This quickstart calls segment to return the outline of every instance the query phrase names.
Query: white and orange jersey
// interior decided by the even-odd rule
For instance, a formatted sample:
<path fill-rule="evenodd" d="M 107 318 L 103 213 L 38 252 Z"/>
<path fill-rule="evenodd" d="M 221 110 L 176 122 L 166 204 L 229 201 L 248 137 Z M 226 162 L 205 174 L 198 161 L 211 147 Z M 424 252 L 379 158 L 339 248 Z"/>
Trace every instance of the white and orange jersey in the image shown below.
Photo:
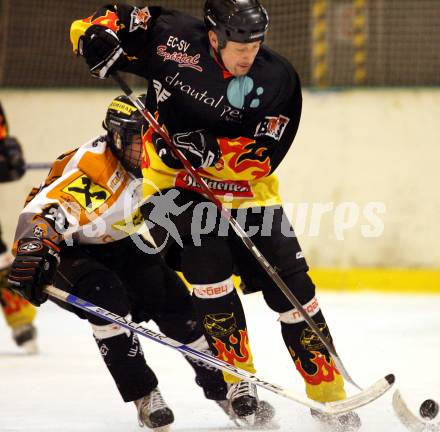
<path fill-rule="evenodd" d="M 20 214 L 14 243 L 25 237 L 48 238 L 57 244 L 64 241 L 68 244 L 73 241 L 84 244 L 102 244 L 116 241 L 128 236 L 143 222 L 138 206 L 142 192 L 140 187 L 136 187 L 139 181 L 126 171 L 114 155 L 103 137 L 99 137 L 70 152 L 62 155 L 54 163 L 45 182 L 38 188 L 34 188 L 27 198 L 25 206 Z"/>

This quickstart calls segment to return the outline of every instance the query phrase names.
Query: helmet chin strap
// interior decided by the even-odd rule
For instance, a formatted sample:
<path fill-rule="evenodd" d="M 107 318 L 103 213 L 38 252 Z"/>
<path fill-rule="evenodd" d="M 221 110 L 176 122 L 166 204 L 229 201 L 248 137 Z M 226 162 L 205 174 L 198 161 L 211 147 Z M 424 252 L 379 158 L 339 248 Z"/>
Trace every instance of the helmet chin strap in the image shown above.
<path fill-rule="evenodd" d="M 223 61 L 221 53 L 221 49 L 225 48 L 227 43 L 227 41 L 222 38 L 217 33 L 218 42 L 218 46 L 217 50 L 212 44 L 210 40 L 209 42 L 210 44 L 210 48 L 212 52 L 212 55 L 214 59 L 220 67 L 222 69 L 223 73 L 225 79 L 229 78 L 233 76 L 226 67 Z"/>

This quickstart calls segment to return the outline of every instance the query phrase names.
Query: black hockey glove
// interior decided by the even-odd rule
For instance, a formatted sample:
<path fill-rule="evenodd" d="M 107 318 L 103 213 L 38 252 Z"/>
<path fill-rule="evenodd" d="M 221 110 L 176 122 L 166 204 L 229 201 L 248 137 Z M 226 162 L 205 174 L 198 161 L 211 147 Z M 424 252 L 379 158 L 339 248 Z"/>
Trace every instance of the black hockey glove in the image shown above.
<path fill-rule="evenodd" d="M 60 260 L 59 255 L 60 248 L 49 240 L 31 237 L 19 240 L 16 257 L 11 267 L 8 280 L 10 287 L 16 291 L 33 304 L 38 307 L 47 300 L 48 295 L 42 291 L 44 287 L 52 283 Z"/>
<path fill-rule="evenodd" d="M 25 174 L 25 163 L 21 146 L 19 142 L 14 137 L 6 137 L 5 139 L 0 141 L 0 182 L 6 182 L 20 179 Z"/>
<path fill-rule="evenodd" d="M 179 169 L 184 168 L 182 164 L 174 154 L 168 145 L 162 137 L 157 133 L 153 133 L 152 138 L 153 144 L 158 155 L 164 163 L 166 165 L 171 168 L 175 169 Z"/>
<path fill-rule="evenodd" d="M 121 46 L 119 38 L 115 32 L 108 28 L 97 25 L 92 25 L 85 33 L 79 43 L 79 54 L 84 56 L 92 75 L 98 78 L 103 79 L 107 78 L 113 71 L 121 69 L 126 65 L 128 61 Z"/>
<path fill-rule="evenodd" d="M 216 137 L 207 131 L 199 130 L 198 131 L 179 133 L 174 134 L 172 138 L 174 144 L 182 153 L 194 168 L 205 168 L 214 166 L 221 156 L 221 152 Z M 174 155 L 169 147 L 159 134 L 153 134 L 153 143 L 158 154 L 166 165 L 172 168 L 183 168 L 180 162 Z"/>

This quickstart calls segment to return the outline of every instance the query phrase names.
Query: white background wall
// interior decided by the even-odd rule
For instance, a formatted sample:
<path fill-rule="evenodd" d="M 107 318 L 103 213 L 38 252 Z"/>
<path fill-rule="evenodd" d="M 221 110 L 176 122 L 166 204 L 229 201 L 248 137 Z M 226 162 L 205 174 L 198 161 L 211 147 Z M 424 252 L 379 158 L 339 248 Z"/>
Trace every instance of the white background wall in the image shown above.
<path fill-rule="evenodd" d="M 440 124 L 440 89 L 420 90 L 375 90 L 332 92 L 305 92 L 303 116 L 299 132 L 292 148 L 279 170 L 282 194 L 309 262 L 314 266 L 327 267 L 375 266 L 380 267 L 440 267 L 440 227 L 438 223 L 440 210 Z M 101 124 L 107 105 L 117 93 L 113 91 L 70 90 L 66 91 L 0 90 L 0 98 L 9 118 L 11 134 L 17 136 L 23 144 L 28 162 L 51 161 L 65 150 L 76 147 L 102 131 Z M 12 240 L 17 214 L 28 191 L 43 179 L 44 172 L 29 172 L 20 182 L 0 185 L 1 206 L 0 217 L 6 239 Z M 320 208 L 329 210 L 320 216 Z M 365 233 L 374 233 L 374 237 L 366 237 Z M 377 209 L 387 209 L 382 215 Z"/>

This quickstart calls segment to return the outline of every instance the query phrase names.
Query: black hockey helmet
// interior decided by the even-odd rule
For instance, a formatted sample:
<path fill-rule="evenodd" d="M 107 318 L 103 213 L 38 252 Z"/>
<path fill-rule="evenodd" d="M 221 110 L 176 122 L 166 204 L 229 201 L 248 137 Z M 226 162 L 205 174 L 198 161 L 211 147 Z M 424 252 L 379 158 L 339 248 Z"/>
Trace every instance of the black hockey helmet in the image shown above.
<path fill-rule="evenodd" d="M 246 43 L 258 41 L 263 41 L 269 25 L 269 18 L 265 9 L 258 0 L 207 0 L 204 9 L 204 16 L 207 29 L 215 31 L 220 39 L 220 46 L 224 47 L 227 41 Z"/>
<path fill-rule="evenodd" d="M 105 119 L 102 126 L 107 130 L 107 141 L 112 151 L 126 169 L 134 174 L 139 175 L 142 153 L 142 129 L 147 122 L 127 96 L 123 95 L 115 98 L 108 107 Z M 141 95 L 139 98 L 143 106 L 145 103 L 145 95 Z"/>

